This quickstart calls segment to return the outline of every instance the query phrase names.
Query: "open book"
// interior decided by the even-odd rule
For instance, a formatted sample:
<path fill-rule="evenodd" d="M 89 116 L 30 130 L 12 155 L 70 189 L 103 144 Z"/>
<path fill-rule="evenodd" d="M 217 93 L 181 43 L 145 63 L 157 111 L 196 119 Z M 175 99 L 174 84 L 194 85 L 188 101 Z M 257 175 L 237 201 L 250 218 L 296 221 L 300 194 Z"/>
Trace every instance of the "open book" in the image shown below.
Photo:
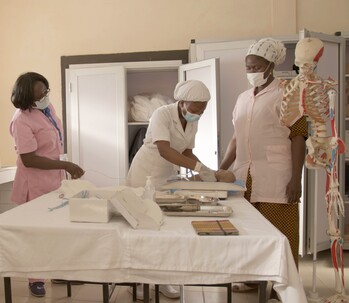
<path fill-rule="evenodd" d="M 198 235 L 238 235 L 239 233 L 238 229 L 228 220 L 208 220 L 204 221 L 192 221 L 191 223 Z"/>

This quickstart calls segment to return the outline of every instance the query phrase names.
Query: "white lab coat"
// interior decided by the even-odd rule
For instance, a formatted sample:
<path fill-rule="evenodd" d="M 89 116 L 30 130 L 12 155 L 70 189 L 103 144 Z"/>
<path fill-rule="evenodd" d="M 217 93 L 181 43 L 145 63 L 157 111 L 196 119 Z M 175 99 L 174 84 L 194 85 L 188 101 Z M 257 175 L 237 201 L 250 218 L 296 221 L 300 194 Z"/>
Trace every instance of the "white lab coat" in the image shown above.
<path fill-rule="evenodd" d="M 158 141 L 169 141 L 171 147 L 182 154 L 187 149 L 193 149 L 195 145 L 195 137 L 197 130 L 198 122 L 188 122 L 185 131 L 184 131 L 179 118 L 178 109 L 178 101 L 176 103 L 159 107 L 152 115 L 147 131 L 144 143 L 137 153 L 132 162 L 127 178 L 126 185 L 134 187 L 141 187 L 145 186 L 146 176 L 152 176 L 152 182 L 157 190 L 170 178 L 174 177 L 177 173 L 178 167 L 161 157 L 157 147 L 154 143 Z"/>
<path fill-rule="evenodd" d="M 279 119 L 283 91 L 280 87 L 279 81 L 276 78 L 273 82 L 255 96 L 253 88 L 242 93 L 238 98 L 233 114 L 233 122 L 235 130 L 236 140 L 236 159 L 233 167 L 233 171 L 237 179 L 242 179 L 246 181 L 249 167 L 252 179 L 252 187 L 251 202 L 260 202 L 287 203 L 286 187 L 292 176 L 292 164 L 291 141 L 289 138 L 290 132 L 289 128 L 280 124 Z"/>

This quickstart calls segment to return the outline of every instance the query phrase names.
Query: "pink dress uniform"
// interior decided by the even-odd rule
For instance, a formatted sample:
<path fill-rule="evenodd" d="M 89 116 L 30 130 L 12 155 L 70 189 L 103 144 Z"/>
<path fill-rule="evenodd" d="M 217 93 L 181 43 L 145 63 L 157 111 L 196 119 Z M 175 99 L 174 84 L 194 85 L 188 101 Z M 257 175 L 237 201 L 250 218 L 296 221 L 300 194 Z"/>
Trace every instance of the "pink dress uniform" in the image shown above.
<path fill-rule="evenodd" d="M 292 164 L 291 141 L 289 138 L 290 132 L 289 128 L 280 124 L 279 117 L 283 91 L 279 86 L 279 81 L 276 79 L 254 97 L 254 88 L 253 88 L 242 93 L 238 98 L 233 114 L 233 123 L 235 128 L 237 152 L 233 168 L 233 171 L 237 179 L 247 180 L 248 171 L 249 169 L 253 180 L 252 187 L 251 202 L 260 202 L 287 203 L 286 188 L 292 176 Z"/>
<path fill-rule="evenodd" d="M 23 110 L 17 109 L 12 119 L 10 126 L 10 132 L 14 139 L 15 143 L 15 149 L 18 155 L 17 164 L 17 170 L 13 186 L 12 194 L 11 198 L 14 203 L 21 204 L 29 201 L 59 188 L 64 177 L 64 170 L 47 170 L 35 168 L 28 168 L 24 166 L 19 155 L 32 152 L 39 156 L 45 157 L 54 160 L 58 160 L 63 151 L 63 131 L 62 124 L 55 111 L 51 103 L 49 107 L 51 114 L 61 132 L 61 139 L 59 132 L 48 118 L 42 111 L 37 109 L 27 110 Z"/>

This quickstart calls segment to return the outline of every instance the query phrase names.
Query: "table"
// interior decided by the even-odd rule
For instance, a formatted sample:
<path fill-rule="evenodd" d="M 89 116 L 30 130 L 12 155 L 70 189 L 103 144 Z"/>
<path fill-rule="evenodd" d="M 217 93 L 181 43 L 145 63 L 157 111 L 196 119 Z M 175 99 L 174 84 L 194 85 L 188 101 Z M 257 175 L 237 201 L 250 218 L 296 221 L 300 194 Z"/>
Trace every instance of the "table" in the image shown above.
<path fill-rule="evenodd" d="M 231 197 L 222 203 L 233 208 L 233 216 L 228 219 L 240 230 L 240 236 L 197 236 L 190 221 L 204 218 L 176 217 L 165 217 L 160 231 L 142 230 L 133 230 L 123 217 L 114 216 L 109 223 L 76 223 L 69 221 L 69 206 L 63 207 L 49 212 L 48 207 L 54 207 L 62 203 L 58 193 L 52 192 L 8 211 L 0 215 L 0 276 L 5 277 L 29 277 L 33 278 L 79 280 L 101 282 L 136 282 L 150 284 L 220 284 L 241 281 L 275 281 L 274 287 L 284 303 L 307 302 L 292 255 L 288 240 L 249 203 L 242 197 Z"/>

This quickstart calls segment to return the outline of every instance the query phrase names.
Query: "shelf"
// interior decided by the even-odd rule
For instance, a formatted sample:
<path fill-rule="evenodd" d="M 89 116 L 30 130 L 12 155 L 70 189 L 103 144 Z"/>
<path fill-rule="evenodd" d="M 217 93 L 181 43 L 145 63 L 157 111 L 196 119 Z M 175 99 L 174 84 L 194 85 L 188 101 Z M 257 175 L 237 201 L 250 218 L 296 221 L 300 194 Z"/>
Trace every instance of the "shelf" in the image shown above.
<path fill-rule="evenodd" d="M 149 122 L 128 122 L 128 125 L 131 126 L 140 126 L 144 125 L 145 126 L 149 125 Z"/>
<path fill-rule="evenodd" d="M 345 77 L 349 78 L 349 74 L 345 74 Z"/>
<path fill-rule="evenodd" d="M 349 117 L 346 117 L 345 120 L 348 121 L 349 121 Z"/>

